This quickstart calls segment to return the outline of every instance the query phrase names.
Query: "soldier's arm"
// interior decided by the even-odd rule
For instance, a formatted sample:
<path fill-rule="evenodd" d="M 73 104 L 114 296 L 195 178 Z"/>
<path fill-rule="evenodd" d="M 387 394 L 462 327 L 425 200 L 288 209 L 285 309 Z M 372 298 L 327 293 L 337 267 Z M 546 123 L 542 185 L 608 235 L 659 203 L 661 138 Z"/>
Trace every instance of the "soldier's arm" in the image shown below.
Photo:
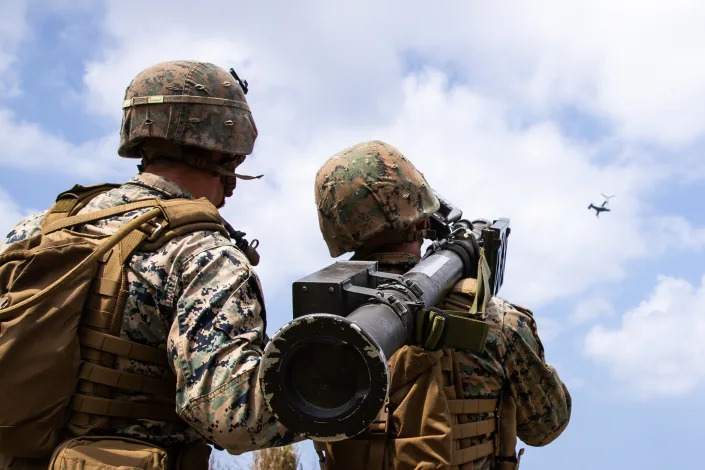
<path fill-rule="evenodd" d="M 503 331 L 506 339 L 505 372 L 509 388 L 515 400 L 517 408 L 517 434 L 527 445 L 542 446 L 551 442 L 560 435 L 568 424 L 571 412 L 571 398 L 565 385 L 560 379 L 556 370 L 545 361 L 543 347 L 537 333 L 535 321 L 530 311 L 504 302 L 505 313 L 503 323 Z"/>
<path fill-rule="evenodd" d="M 11 230 L 0 243 L 0 253 L 4 252 L 7 247 L 11 244 L 31 237 L 40 233 L 41 229 L 41 222 L 48 211 L 44 211 L 29 216 L 21 221 L 11 229 Z"/>
<path fill-rule="evenodd" d="M 287 444 L 294 437 L 270 414 L 257 379 L 264 336 L 261 304 L 257 297 L 254 274 L 244 255 L 232 246 L 220 246 L 197 254 L 184 263 L 180 271 L 180 294 L 178 298 L 176 316 L 169 335 L 169 354 L 177 376 L 177 410 L 182 418 L 207 438 L 232 453 L 240 453 L 254 449 Z"/>

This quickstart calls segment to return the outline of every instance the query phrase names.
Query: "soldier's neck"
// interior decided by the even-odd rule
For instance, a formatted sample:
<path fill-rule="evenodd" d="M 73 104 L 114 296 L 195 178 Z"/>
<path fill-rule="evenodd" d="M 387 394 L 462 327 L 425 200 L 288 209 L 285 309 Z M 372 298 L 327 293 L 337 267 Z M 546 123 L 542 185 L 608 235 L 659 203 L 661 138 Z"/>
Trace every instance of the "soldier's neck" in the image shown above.
<path fill-rule="evenodd" d="M 188 166 L 174 161 L 170 160 L 168 161 L 156 161 L 147 165 L 144 171 L 167 179 L 183 187 L 197 198 L 205 197 L 216 206 L 223 200 L 222 195 L 223 189 L 220 177 L 212 172 Z"/>
<path fill-rule="evenodd" d="M 387 245 L 384 249 L 377 249 L 368 253 L 361 251 L 356 252 L 351 259 L 354 260 L 377 261 L 379 270 L 392 273 L 400 274 L 404 274 L 419 262 L 420 258 L 420 250 L 396 250 Z"/>

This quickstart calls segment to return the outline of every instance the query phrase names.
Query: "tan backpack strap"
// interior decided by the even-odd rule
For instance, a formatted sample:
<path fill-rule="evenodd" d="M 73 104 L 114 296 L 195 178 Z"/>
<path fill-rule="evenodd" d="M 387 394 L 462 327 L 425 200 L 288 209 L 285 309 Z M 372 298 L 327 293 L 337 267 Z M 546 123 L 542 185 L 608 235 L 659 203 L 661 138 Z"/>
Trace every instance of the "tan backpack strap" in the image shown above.
<path fill-rule="evenodd" d="M 109 251 L 129 234 L 137 228 L 149 220 L 161 215 L 161 209 L 155 208 L 139 216 L 123 226 L 116 233 L 109 237 L 92 253 L 81 262 L 56 281 L 38 293 L 6 309 L 0 310 L 0 318 L 30 306 L 41 300 L 77 273 L 80 272 L 92 263 L 97 262 Z M 141 234 L 146 238 L 147 234 Z"/>
<path fill-rule="evenodd" d="M 100 185 L 88 186 L 75 185 L 73 188 L 58 195 L 55 203 L 49 210 L 41 223 L 42 227 L 61 219 L 67 217 L 70 213 L 78 211 L 97 195 L 120 186 L 113 184 L 98 184 Z"/>
<path fill-rule="evenodd" d="M 173 239 L 180 236 L 199 231 L 207 231 L 218 232 L 229 239 L 230 237 L 226 229 L 222 223 L 206 222 L 201 223 L 193 223 L 166 230 L 161 233 L 153 240 L 148 240 L 142 243 L 139 248 L 139 251 L 146 252 L 156 251 L 168 242 Z"/>
<path fill-rule="evenodd" d="M 498 464 L 498 469 L 507 470 L 514 470 L 518 467 L 520 458 L 525 449 L 520 449 L 517 457 L 516 451 L 517 439 L 516 420 L 516 406 L 514 398 L 509 392 L 505 391 L 501 398 L 498 418 L 499 422 L 499 431 L 497 437 L 496 455 Z"/>
<path fill-rule="evenodd" d="M 64 217 L 54 222 L 45 225 L 42 229 L 42 234 L 47 234 L 70 226 L 79 225 L 116 215 L 122 214 L 137 209 L 151 207 L 158 207 L 160 204 L 158 199 L 148 199 L 116 206 L 106 209 L 86 213 L 68 217 Z"/>
<path fill-rule="evenodd" d="M 138 402 L 110 399 L 77 394 L 72 397 L 71 408 L 74 411 L 91 414 L 118 418 L 135 419 L 146 419 L 171 422 L 182 421 L 175 410 L 175 405 L 166 405 L 149 402 Z"/>
<path fill-rule="evenodd" d="M 383 406 L 378 415 L 365 432 L 366 437 L 369 442 L 369 450 L 367 464 L 367 470 L 375 470 L 386 469 L 385 460 L 385 456 L 387 444 L 389 437 L 388 433 L 389 429 L 389 397 L 387 397 Z"/>
<path fill-rule="evenodd" d="M 132 392 L 152 394 L 173 399 L 175 392 L 175 383 L 173 379 L 162 379 L 151 377 L 145 375 L 129 373 L 87 362 L 82 362 L 79 371 L 79 378 L 92 382 Z"/>
<path fill-rule="evenodd" d="M 193 199 L 176 199 L 160 200 L 160 204 L 164 211 L 165 216 L 172 228 L 187 224 L 207 222 L 222 223 L 222 219 L 216 207 L 205 198 Z"/>
<path fill-rule="evenodd" d="M 139 361 L 163 367 L 168 366 L 168 361 L 164 349 L 157 348 L 129 341 L 115 336 L 85 328 L 82 328 L 79 332 L 80 343 L 87 347 L 125 358 Z"/>

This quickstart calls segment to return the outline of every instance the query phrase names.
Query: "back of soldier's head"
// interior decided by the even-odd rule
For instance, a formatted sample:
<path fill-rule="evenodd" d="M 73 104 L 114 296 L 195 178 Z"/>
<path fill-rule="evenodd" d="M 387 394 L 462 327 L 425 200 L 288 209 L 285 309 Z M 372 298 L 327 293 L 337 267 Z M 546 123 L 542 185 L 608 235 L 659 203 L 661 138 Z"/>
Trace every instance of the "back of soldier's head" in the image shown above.
<path fill-rule="evenodd" d="M 321 231 L 332 256 L 336 256 L 359 249 L 372 239 L 382 237 L 390 242 L 402 242 L 417 237 L 417 224 L 428 217 L 439 208 L 439 203 L 422 174 L 394 147 L 379 140 L 361 143 L 343 150 L 328 160 L 318 171 L 315 184 L 315 195 Z"/>

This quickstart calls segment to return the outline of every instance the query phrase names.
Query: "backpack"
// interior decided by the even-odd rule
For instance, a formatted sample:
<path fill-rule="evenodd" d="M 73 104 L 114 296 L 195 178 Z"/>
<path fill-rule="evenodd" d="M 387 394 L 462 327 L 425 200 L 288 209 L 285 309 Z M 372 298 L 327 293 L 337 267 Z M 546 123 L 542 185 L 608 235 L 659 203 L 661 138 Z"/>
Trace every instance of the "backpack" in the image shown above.
<path fill-rule="evenodd" d="M 62 439 L 100 429 L 111 418 L 175 421 L 180 420 L 175 411 L 175 379 L 168 366 L 166 350 L 132 342 L 119 337 L 128 290 L 125 266 L 134 250 L 153 251 L 175 236 L 198 230 L 216 230 L 228 236 L 217 209 L 205 199 L 151 199 L 115 206 L 104 210 L 76 215 L 93 197 L 116 186 L 108 185 L 85 187 L 77 186 L 60 195 L 42 222 L 41 233 L 10 245 L 0 256 L 0 396 L 0 454 L 30 458 L 48 457 Z M 148 208 L 110 236 L 87 235 L 70 229 L 75 226 L 131 211 Z M 167 370 L 167 376 L 160 378 L 123 372 L 113 368 L 117 356 L 159 365 Z M 151 401 L 132 401 L 115 399 L 111 396 L 118 390 L 144 393 L 156 397 Z"/>

